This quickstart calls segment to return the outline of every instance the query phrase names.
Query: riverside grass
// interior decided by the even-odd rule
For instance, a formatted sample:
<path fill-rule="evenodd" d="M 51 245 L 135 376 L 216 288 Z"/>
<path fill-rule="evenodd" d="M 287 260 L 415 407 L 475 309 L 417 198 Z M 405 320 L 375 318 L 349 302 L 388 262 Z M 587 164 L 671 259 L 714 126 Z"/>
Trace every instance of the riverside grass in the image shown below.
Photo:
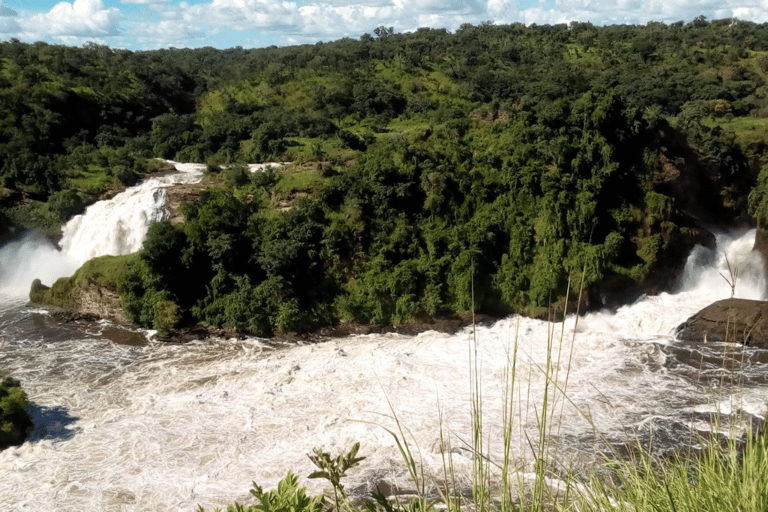
<path fill-rule="evenodd" d="M 661 458 L 637 442 L 635 449 L 622 456 L 619 449 L 602 439 L 609 447 L 603 463 L 579 479 L 567 470 L 565 479 L 559 478 L 549 469 L 559 464 L 557 450 L 548 440 L 562 425 L 563 405 L 568 402 L 567 389 L 569 369 L 561 376 L 562 366 L 569 368 L 573 353 L 573 342 L 569 354 L 563 354 L 564 320 L 558 333 L 557 323 L 550 321 L 547 337 L 547 357 L 544 366 L 539 368 L 545 377 L 544 401 L 537 412 L 538 430 L 536 439 L 527 439 L 535 463 L 532 476 L 515 466 L 511 453 L 515 418 L 513 404 L 518 356 L 518 325 L 508 351 L 503 406 L 503 451 L 501 461 L 493 461 L 487 448 L 489 436 L 483 425 L 482 375 L 477 353 L 478 341 L 474 327 L 468 344 L 470 367 L 471 441 L 462 441 L 473 455 L 471 475 L 471 498 L 467 497 L 452 459 L 453 447 L 443 428 L 443 410 L 438 406 L 443 474 L 440 482 L 433 482 L 440 499 L 431 498 L 427 490 L 427 479 L 421 463 L 414 455 L 420 453 L 406 427 L 400 423 L 395 410 L 387 398 L 396 429 L 392 430 L 382 426 L 395 440 L 417 495 L 404 503 L 396 497 L 388 499 L 377 488 L 369 499 L 357 500 L 324 498 L 303 509 L 295 506 L 297 500 L 280 493 L 305 493 L 306 489 L 298 488 L 290 472 L 292 486 L 281 484 L 268 501 L 250 506 L 236 504 L 227 508 L 227 512 L 321 512 L 318 503 L 324 502 L 322 509 L 337 512 L 427 512 L 435 510 L 454 512 L 718 512 L 768 512 L 768 439 L 759 429 L 748 427 L 740 442 L 736 439 L 735 426 L 725 441 L 717 434 L 720 426 L 715 420 L 711 437 L 697 437 L 699 447 L 687 446 L 671 457 Z M 284 508 L 274 507 L 277 502 L 291 505 Z M 589 422 L 589 415 L 581 414 Z"/>

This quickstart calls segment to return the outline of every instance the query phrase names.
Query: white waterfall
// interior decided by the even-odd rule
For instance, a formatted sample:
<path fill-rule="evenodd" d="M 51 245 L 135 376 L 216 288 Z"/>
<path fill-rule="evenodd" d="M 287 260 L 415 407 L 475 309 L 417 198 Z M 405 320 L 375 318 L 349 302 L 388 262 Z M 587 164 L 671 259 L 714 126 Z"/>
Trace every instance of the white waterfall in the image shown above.
<path fill-rule="evenodd" d="M 64 227 L 59 250 L 43 237 L 31 235 L 0 248 L 0 289 L 12 290 L 16 293 L 28 293 L 31 282 L 37 278 L 50 287 L 58 277 L 69 276 L 87 260 L 101 255 L 121 255 L 139 251 L 151 223 L 165 219 L 168 214 L 165 205 L 167 188 L 176 184 L 200 182 L 205 165 L 173 163 L 179 172 L 151 178 L 116 195 L 112 199 L 98 202 L 88 207 L 85 212 L 72 218 Z"/>

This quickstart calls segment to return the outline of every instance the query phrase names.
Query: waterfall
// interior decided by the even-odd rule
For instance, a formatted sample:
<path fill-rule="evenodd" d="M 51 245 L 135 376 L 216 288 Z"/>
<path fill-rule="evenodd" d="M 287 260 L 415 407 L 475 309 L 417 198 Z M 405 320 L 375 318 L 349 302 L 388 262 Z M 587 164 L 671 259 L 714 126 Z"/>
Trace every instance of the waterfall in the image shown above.
<path fill-rule="evenodd" d="M 151 178 L 116 195 L 112 199 L 98 202 L 88 207 L 85 212 L 72 218 L 62 229 L 61 250 L 57 249 L 51 242 L 39 235 L 32 234 L 0 248 L 0 289 L 11 289 L 18 293 L 28 293 L 31 282 L 37 278 L 50 287 L 57 278 L 71 275 L 86 261 L 97 256 L 130 254 L 140 249 L 149 227 L 154 222 L 167 218 L 168 212 L 165 207 L 167 188 L 176 184 L 200 182 L 205 165 L 199 164 L 174 164 L 179 172 Z"/>

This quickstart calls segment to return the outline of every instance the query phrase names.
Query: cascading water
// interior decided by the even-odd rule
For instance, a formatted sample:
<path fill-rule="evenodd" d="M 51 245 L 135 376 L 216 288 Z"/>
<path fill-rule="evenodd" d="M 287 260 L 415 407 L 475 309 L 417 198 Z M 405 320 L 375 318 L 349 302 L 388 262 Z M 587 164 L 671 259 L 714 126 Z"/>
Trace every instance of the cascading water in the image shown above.
<path fill-rule="evenodd" d="M 652 431 L 662 448 L 689 441 L 690 427 L 708 429 L 710 414 L 743 411 L 747 415 L 764 416 L 768 399 L 768 353 L 756 349 L 720 344 L 692 344 L 674 340 L 674 327 L 710 302 L 731 296 L 725 259 L 740 272 L 734 293 L 743 298 L 763 298 L 765 284 L 760 257 L 750 251 L 755 231 L 718 235 L 716 252 L 697 247 L 689 259 L 678 292 L 643 298 L 612 313 L 597 312 L 553 326 L 534 320 L 512 316 L 489 326 L 450 335 L 428 332 L 417 336 L 387 335 L 356 336 L 309 345 L 278 345 L 257 339 L 200 341 L 177 346 L 133 338 L 116 343 L 111 324 L 58 325 L 43 311 L 25 307 L 22 298 L 0 299 L 0 366 L 22 380 L 33 403 L 36 430 L 26 444 L 0 452 L 0 510 L 190 510 L 252 500 L 248 493 L 252 480 L 270 489 L 291 469 L 303 478 L 314 469 L 306 456 L 315 446 L 339 454 L 359 440 L 365 460 L 350 476 L 346 488 L 354 490 L 384 480 L 409 488 L 395 439 L 382 427 L 393 428 L 392 410 L 409 432 L 429 475 L 442 475 L 441 442 L 450 441 L 451 455 L 459 475 L 471 470 L 472 454 L 465 444 L 471 440 L 470 360 L 475 358 L 482 382 L 484 441 L 491 459 L 500 459 L 508 361 L 516 354 L 512 456 L 524 472 L 534 467 L 529 438 L 535 440 L 546 381 L 544 370 L 549 356 L 554 360 L 549 378 L 566 392 L 550 395 L 551 443 L 557 452 L 551 467 L 586 469 L 600 459 L 594 444 L 601 439 L 618 445 Z M 319 493 L 323 482 L 302 478 L 302 484 Z M 555 339 L 554 352 L 548 353 L 548 337 Z M 83 221 L 81 230 L 96 230 Z"/>
<path fill-rule="evenodd" d="M 204 165 L 173 163 L 179 172 L 149 179 L 115 196 L 112 200 L 100 201 L 92 205 L 81 215 L 74 216 L 64 227 L 59 250 L 44 238 L 34 234 L 0 248 L 0 291 L 7 293 L 28 293 L 31 282 L 36 278 L 50 286 L 57 278 L 70 275 L 86 261 L 97 256 L 130 254 L 139 250 L 151 223 L 166 218 L 168 214 L 165 208 L 166 189 L 175 184 L 196 182 L 201 180 Z"/>

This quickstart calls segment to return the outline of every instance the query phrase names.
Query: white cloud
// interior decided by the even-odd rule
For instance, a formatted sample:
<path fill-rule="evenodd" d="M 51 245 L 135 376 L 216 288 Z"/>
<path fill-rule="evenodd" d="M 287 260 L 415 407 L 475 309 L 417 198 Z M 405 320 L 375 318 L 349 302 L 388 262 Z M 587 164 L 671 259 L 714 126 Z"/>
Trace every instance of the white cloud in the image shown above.
<path fill-rule="evenodd" d="M 22 31 L 21 27 L 17 21 L 13 18 L 7 17 L 0 17 L 0 34 L 17 34 Z"/>
<path fill-rule="evenodd" d="M 169 0 L 121 0 L 119 1 L 123 4 L 148 4 L 146 5 L 160 4 L 165 3 L 171 1 Z"/>
<path fill-rule="evenodd" d="M 739 19 L 745 20 L 749 20 L 753 21 L 757 23 L 764 23 L 768 22 L 768 9 L 764 8 L 761 9 L 748 7 L 738 7 L 733 9 L 733 16 Z"/>
<path fill-rule="evenodd" d="M 760 23 L 768 21 L 768 0 L 550 0 L 429 0 L 203 0 L 202 4 L 175 0 L 74 0 L 59 3 L 47 13 L 21 13 L 19 18 L 0 20 L 0 34 L 13 34 L 25 40 L 56 39 L 72 44 L 89 40 L 135 48 L 155 48 L 167 46 L 204 46 L 214 40 L 223 42 L 230 33 L 232 47 L 253 41 L 282 44 L 292 44 L 359 36 L 381 25 L 395 28 L 396 32 L 409 32 L 421 27 L 444 28 L 453 31 L 465 23 L 478 24 L 484 21 L 496 23 L 553 24 L 574 21 L 592 22 L 597 25 L 616 23 L 644 24 L 650 21 L 674 22 L 680 20 L 689 21 L 700 15 L 713 19 L 735 17 Z M 118 8 L 105 8 L 103 1 L 119 1 L 123 4 L 133 4 L 125 17 Z"/>
<path fill-rule="evenodd" d="M 269 2 L 262 0 L 215 0 L 211 3 L 188 6 L 180 12 L 182 19 L 186 22 L 214 26 L 226 27 L 236 30 L 247 30 L 262 29 L 271 31 L 285 29 L 291 29 L 299 25 L 301 21 L 297 4 L 289 1 L 275 2 Z"/>
<path fill-rule="evenodd" d="M 180 23 L 174 20 L 165 20 L 153 25 L 145 24 L 132 27 L 131 34 L 132 43 L 147 47 L 155 48 L 162 47 L 188 47 L 207 46 L 206 38 L 215 34 L 219 30 L 206 30 L 193 25 L 188 25 Z"/>
<path fill-rule="evenodd" d="M 24 20 L 22 25 L 26 33 L 42 39 L 46 36 L 53 36 L 66 41 L 81 38 L 101 38 L 119 35 L 118 22 L 123 16 L 117 8 L 106 8 L 101 0 L 76 0 L 72 3 L 62 2 L 53 7 L 48 13 L 36 14 Z"/>

